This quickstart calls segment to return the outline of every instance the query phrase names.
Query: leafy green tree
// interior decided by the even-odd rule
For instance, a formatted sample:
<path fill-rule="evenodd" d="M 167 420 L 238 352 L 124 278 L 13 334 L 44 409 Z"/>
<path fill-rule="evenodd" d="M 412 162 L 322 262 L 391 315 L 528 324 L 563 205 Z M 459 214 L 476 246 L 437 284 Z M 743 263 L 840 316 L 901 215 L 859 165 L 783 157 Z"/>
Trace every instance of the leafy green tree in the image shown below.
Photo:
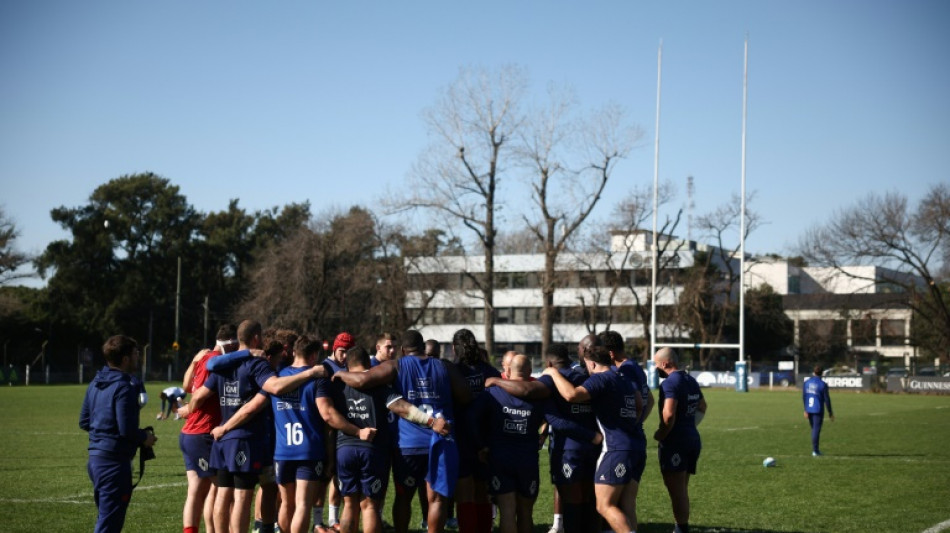
<path fill-rule="evenodd" d="M 196 286 L 193 295 L 199 299 L 207 298 L 209 326 L 213 330 L 219 322 L 239 320 L 235 316 L 236 308 L 246 296 L 249 277 L 254 265 L 264 251 L 294 236 L 310 222 L 310 203 L 292 203 L 280 208 L 276 207 L 251 213 L 240 207 L 238 199 L 232 199 L 226 210 L 209 213 L 203 218 L 197 232 L 198 237 Z M 204 300 L 192 302 L 192 309 L 204 311 Z M 203 317 L 194 321 L 204 325 Z"/>
<path fill-rule="evenodd" d="M 775 292 L 773 288 L 766 283 L 754 288 L 747 289 L 745 296 L 745 350 L 748 355 L 760 358 L 777 356 L 794 341 L 794 323 L 785 313 L 781 295 Z M 735 311 L 730 318 L 726 330 L 729 337 L 738 339 L 738 315 Z"/>
<path fill-rule="evenodd" d="M 61 207 L 52 210 L 51 217 L 71 234 L 71 239 L 52 242 L 35 262 L 42 277 L 49 276 L 48 287 L 52 320 L 81 324 L 91 332 L 104 337 L 118 333 L 130 334 L 144 344 L 152 338 L 152 353 L 162 353 L 162 347 L 170 347 L 174 336 L 176 278 L 179 258 L 187 265 L 194 259 L 192 242 L 200 221 L 200 216 L 169 180 L 151 173 L 118 177 L 93 190 L 87 205 L 75 208 Z"/>

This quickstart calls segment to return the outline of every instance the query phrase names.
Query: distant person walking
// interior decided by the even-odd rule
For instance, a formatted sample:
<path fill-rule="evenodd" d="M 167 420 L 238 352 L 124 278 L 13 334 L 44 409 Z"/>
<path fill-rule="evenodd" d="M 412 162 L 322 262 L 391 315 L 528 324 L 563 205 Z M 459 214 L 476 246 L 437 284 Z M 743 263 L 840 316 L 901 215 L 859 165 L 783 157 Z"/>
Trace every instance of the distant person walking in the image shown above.
<path fill-rule="evenodd" d="M 817 364 L 814 368 L 814 375 L 805 381 L 803 389 L 804 417 L 808 420 L 811 427 L 812 456 L 822 456 L 819 446 L 819 440 L 826 406 L 830 420 L 835 421 L 828 387 L 821 377 L 823 368 Z"/>

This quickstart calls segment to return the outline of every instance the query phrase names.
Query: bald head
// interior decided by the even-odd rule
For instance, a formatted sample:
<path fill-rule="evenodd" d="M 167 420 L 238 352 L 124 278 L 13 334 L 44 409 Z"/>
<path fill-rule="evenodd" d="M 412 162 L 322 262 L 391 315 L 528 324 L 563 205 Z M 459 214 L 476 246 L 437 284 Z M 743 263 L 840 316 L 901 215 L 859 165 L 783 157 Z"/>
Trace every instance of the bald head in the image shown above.
<path fill-rule="evenodd" d="M 673 371 L 678 370 L 679 360 L 679 356 L 677 351 L 668 347 L 663 347 L 653 355 L 653 360 L 657 368 L 664 371 L 672 370 Z"/>
<path fill-rule="evenodd" d="M 588 334 L 579 341 L 577 348 L 578 361 L 584 361 L 585 355 L 592 347 L 601 345 L 601 340 L 596 334 Z"/>
<path fill-rule="evenodd" d="M 516 351 L 510 350 L 503 355 L 501 363 L 502 369 L 506 376 L 510 376 L 510 372 L 511 362 L 514 356 L 518 354 Z"/>
<path fill-rule="evenodd" d="M 530 358 L 523 354 L 514 352 L 510 359 L 509 366 L 509 379 L 526 379 L 531 376 L 532 368 L 532 363 Z"/>

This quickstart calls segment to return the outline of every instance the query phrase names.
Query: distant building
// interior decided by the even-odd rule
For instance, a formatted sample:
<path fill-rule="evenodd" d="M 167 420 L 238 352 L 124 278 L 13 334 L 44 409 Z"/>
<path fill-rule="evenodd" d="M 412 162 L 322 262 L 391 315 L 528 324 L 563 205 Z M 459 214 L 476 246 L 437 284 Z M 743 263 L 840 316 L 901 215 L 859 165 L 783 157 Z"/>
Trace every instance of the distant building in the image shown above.
<path fill-rule="evenodd" d="M 603 331 L 607 325 L 629 340 L 646 338 L 646 331 L 635 315 L 635 298 L 631 286 L 645 303 L 651 284 L 652 232 L 638 231 L 633 233 L 613 232 L 609 250 L 593 253 L 560 253 L 556 268 L 561 278 L 555 297 L 555 316 L 553 330 L 553 343 L 574 343 L 589 333 L 588 326 L 596 325 L 596 331 Z M 427 304 L 419 329 L 425 337 L 447 342 L 458 328 L 471 329 L 480 343 L 484 341 L 484 312 L 481 294 L 470 276 L 484 276 L 484 256 L 445 256 L 408 261 L 410 287 L 406 302 L 407 309 L 421 309 L 428 296 L 426 289 L 432 285 L 443 287 Z M 494 303 L 496 311 L 495 341 L 498 354 L 511 349 L 540 358 L 542 293 L 540 287 L 544 264 L 544 254 L 507 254 L 494 256 L 495 280 Z M 663 318 L 678 300 L 683 287 L 670 285 L 669 279 L 659 279 L 657 295 L 658 330 L 661 336 L 683 340 L 687 333 L 663 322 Z M 705 246 L 672 240 L 665 255 L 672 266 L 670 270 L 690 268 L 696 252 L 706 250 Z"/>
<path fill-rule="evenodd" d="M 746 287 L 755 287 L 766 283 L 782 296 L 786 313 L 795 325 L 795 346 L 814 338 L 835 341 L 849 352 L 877 353 L 885 357 L 907 359 L 914 354 L 908 344 L 912 313 L 906 305 L 906 296 L 898 286 L 879 282 L 901 274 L 877 267 L 847 267 L 850 277 L 829 268 L 799 267 L 784 259 L 755 258 L 746 260 Z M 629 287 L 634 289 L 644 303 L 651 284 L 652 232 L 640 230 L 632 232 L 611 232 L 609 250 L 593 253 L 560 253 L 556 269 L 561 278 L 556 294 L 553 342 L 573 344 L 588 333 L 591 326 L 602 332 L 608 325 L 629 341 L 645 339 L 648 334 L 634 312 L 636 300 Z M 457 329 L 469 328 L 480 342 L 484 341 L 484 313 L 482 296 L 470 276 L 484 276 L 484 257 L 471 255 L 417 258 L 407 262 L 410 286 L 405 305 L 410 312 L 425 308 L 419 328 L 424 337 L 448 343 Z M 544 254 L 504 254 L 495 256 L 495 356 L 510 348 L 540 358 L 542 297 L 540 283 L 544 266 Z M 715 263 L 723 267 L 718 248 L 665 235 L 659 238 L 668 251 L 664 257 L 672 266 L 658 279 L 657 328 L 660 338 L 686 343 L 689 332 L 666 320 L 684 290 L 670 273 L 693 266 L 698 253 L 710 253 Z M 430 289 L 434 285 L 441 289 L 432 296 Z M 738 272 L 738 258 L 732 258 L 733 265 Z"/>
<path fill-rule="evenodd" d="M 873 266 L 852 266 L 844 268 L 845 273 L 826 267 L 798 267 L 783 259 L 759 259 L 747 261 L 746 287 L 753 287 L 766 283 L 782 296 L 786 314 L 795 324 L 795 346 L 807 345 L 809 336 L 844 345 L 849 353 L 876 353 L 887 358 L 899 358 L 906 366 L 914 355 L 914 348 L 908 344 L 913 313 L 907 304 L 907 296 L 902 287 L 886 281 L 897 279 L 912 282 L 918 278 L 892 270 Z"/>

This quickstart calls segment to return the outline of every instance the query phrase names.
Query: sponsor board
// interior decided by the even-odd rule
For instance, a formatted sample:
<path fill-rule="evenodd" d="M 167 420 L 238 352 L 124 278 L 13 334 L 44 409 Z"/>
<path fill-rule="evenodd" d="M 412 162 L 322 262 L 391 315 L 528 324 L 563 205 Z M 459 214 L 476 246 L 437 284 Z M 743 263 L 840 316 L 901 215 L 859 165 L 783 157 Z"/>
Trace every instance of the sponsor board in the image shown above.
<path fill-rule="evenodd" d="M 828 386 L 829 388 L 838 389 L 870 389 L 872 376 L 862 375 L 857 375 L 855 376 L 825 376 L 822 378 Z"/>
<path fill-rule="evenodd" d="M 887 392 L 893 392 L 931 393 L 946 394 L 950 394 L 950 378 L 918 376 L 911 376 L 907 377 L 889 377 L 887 380 Z"/>
<path fill-rule="evenodd" d="M 702 371 L 700 372 L 692 372 L 690 373 L 701 387 L 710 387 L 735 388 L 736 384 L 736 372 L 726 371 Z M 760 381 L 760 372 L 753 372 L 748 374 L 747 379 L 748 386 L 754 388 L 758 388 Z"/>

